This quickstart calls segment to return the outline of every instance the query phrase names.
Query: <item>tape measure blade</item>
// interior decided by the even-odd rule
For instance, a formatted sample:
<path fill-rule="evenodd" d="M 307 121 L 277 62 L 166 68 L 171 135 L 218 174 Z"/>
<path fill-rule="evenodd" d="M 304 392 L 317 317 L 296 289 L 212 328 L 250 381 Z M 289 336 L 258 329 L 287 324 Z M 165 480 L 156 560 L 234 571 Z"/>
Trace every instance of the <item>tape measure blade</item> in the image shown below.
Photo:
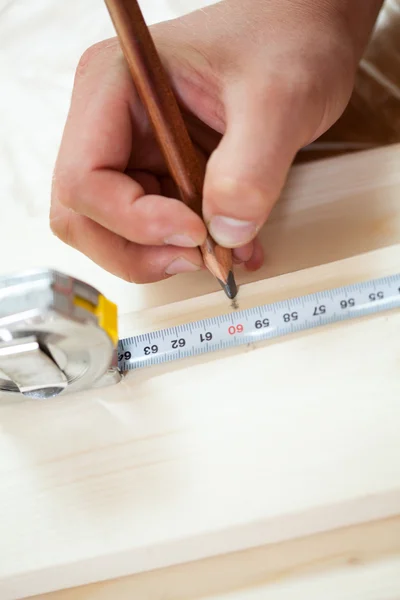
<path fill-rule="evenodd" d="M 177 360 L 188 357 L 281 337 L 298 332 L 370 315 L 400 307 L 400 274 L 321 291 L 306 295 L 233 312 L 120 340 L 118 347 L 118 357 L 120 370 L 125 371 Z"/>

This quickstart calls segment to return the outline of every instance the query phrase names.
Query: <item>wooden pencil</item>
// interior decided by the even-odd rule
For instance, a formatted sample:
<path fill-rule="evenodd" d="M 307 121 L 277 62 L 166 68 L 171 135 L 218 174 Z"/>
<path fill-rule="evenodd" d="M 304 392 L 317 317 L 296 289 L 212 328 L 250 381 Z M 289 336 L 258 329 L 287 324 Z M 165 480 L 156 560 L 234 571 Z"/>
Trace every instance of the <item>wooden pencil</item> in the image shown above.
<path fill-rule="evenodd" d="M 204 178 L 205 174 L 189 135 L 176 99 L 137 0 L 104 0 L 118 37 L 126 61 L 136 88 L 148 115 L 161 150 L 165 158 L 169 171 L 177 186 L 182 201 L 202 217 L 202 198 Z M 229 298 L 234 299 L 237 293 L 237 288 L 233 274 L 232 250 L 218 246 L 209 234 L 206 240 L 200 247 L 205 266 L 216 277 Z"/>

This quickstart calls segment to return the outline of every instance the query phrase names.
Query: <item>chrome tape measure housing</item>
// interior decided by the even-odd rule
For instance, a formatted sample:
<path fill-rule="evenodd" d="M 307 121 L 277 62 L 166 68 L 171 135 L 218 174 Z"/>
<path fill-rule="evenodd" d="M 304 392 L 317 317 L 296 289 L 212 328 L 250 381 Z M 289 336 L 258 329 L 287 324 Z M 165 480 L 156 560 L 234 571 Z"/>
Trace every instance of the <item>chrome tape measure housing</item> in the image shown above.
<path fill-rule="evenodd" d="M 41 269 L 0 277 L 0 394 L 22 394 L 35 398 L 46 398 L 99 385 L 117 382 L 121 378 L 117 368 L 116 348 L 117 338 L 117 318 L 116 307 L 108 301 L 94 288 L 79 280 L 52 270 Z"/>

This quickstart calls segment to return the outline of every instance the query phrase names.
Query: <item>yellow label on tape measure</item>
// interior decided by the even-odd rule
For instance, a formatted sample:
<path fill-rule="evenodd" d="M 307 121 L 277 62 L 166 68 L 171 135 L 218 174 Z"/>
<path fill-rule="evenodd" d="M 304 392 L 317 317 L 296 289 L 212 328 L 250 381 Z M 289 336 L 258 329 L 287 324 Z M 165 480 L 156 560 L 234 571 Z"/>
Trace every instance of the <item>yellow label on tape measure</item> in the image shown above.
<path fill-rule="evenodd" d="M 110 337 L 115 345 L 117 345 L 118 339 L 118 323 L 117 306 L 102 295 L 99 294 L 97 306 L 78 296 L 75 296 L 74 301 L 75 305 L 88 311 L 95 315 L 98 319 L 98 324 Z"/>

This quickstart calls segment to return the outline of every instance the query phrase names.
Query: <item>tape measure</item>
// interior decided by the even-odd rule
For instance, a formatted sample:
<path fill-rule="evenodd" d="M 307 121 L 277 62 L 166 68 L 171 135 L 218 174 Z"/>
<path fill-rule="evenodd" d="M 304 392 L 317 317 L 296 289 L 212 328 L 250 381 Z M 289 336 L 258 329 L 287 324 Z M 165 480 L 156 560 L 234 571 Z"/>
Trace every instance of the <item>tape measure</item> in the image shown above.
<path fill-rule="evenodd" d="M 49 398 L 69 392 L 83 390 L 90 387 L 108 385 L 118 382 L 121 378 L 117 365 L 116 348 L 118 339 L 117 330 L 117 307 L 94 288 L 82 281 L 52 270 L 38 269 L 0 277 L 0 396 L 14 396 L 19 394 L 39 399 Z"/>
<path fill-rule="evenodd" d="M 126 371 L 247 344 L 251 344 L 301 331 L 400 307 L 400 274 L 328 290 L 244 310 L 232 311 L 227 314 L 123 339 L 118 342 L 118 364 L 121 371 Z"/>
<path fill-rule="evenodd" d="M 400 274 L 372 280 L 244 310 L 234 310 L 224 315 L 118 340 L 117 329 L 117 307 L 94 288 L 82 281 L 52 270 L 41 269 L 0 277 L 0 397 L 22 395 L 38 399 L 50 398 L 74 391 L 114 384 L 120 381 L 123 372 L 246 344 L 251 344 L 301 331 L 400 307 Z"/>

